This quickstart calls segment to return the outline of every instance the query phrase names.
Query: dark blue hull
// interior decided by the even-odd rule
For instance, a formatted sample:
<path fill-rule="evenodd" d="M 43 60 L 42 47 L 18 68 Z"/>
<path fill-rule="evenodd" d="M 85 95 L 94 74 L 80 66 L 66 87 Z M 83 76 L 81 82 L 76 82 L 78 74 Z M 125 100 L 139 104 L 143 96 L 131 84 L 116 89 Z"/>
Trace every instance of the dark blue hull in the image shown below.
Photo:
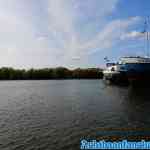
<path fill-rule="evenodd" d="M 130 63 L 128 64 L 122 64 L 120 67 L 121 72 L 126 74 L 126 76 L 129 82 L 133 83 L 134 82 L 139 83 L 137 82 L 141 83 L 145 83 L 150 82 L 150 63 Z"/>
<path fill-rule="evenodd" d="M 127 71 L 128 72 L 140 72 L 145 73 L 146 72 L 150 72 L 150 63 L 129 63 L 127 64 L 122 64 L 120 69 L 123 70 Z"/>

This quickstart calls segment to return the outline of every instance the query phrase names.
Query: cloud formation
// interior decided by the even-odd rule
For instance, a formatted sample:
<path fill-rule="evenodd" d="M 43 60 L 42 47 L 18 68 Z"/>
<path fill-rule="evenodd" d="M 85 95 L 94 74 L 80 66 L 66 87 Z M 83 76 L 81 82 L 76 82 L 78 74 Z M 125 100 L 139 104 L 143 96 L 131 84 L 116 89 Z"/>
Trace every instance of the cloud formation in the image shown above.
<path fill-rule="evenodd" d="M 1 53 L 0 58 L 0 66 L 27 67 L 27 68 L 34 67 L 53 67 L 62 65 L 64 66 L 73 67 L 86 66 L 88 64 L 88 60 L 91 54 L 101 51 L 109 49 L 119 41 L 121 36 L 125 39 L 130 36 L 135 36 L 136 32 L 126 34 L 129 27 L 135 25 L 140 19 L 140 17 L 135 17 L 124 19 L 116 19 L 110 20 L 106 18 L 112 13 L 116 11 L 118 0 L 81 0 L 39 0 L 38 3 L 34 0 L 13 0 L 13 2 L 8 0 L 2 0 L 0 3 L 0 7 L 1 11 L 0 16 L 0 49 Z"/>
<path fill-rule="evenodd" d="M 122 41 L 123 40 L 128 39 L 143 38 L 145 35 L 145 33 L 140 32 L 136 31 L 132 31 L 130 32 L 125 34 L 121 36 Z"/>

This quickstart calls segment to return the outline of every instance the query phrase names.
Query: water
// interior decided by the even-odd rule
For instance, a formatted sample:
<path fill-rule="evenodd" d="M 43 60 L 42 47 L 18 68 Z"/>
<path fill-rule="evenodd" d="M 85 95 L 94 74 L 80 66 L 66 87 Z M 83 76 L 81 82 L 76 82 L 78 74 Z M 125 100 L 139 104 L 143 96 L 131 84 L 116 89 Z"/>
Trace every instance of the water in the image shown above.
<path fill-rule="evenodd" d="M 133 135 L 142 136 L 150 134 L 149 128 L 150 122 L 150 99 L 149 88 L 137 88 L 114 86 L 109 86 L 100 80 L 55 80 L 51 81 L 4 81 L 0 82 L 0 150 L 52 150 L 56 149 L 63 150 L 74 150 L 79 149 L 81 139 L 96 139 L 107 138 L 113 136 L 119 136 L 123 138 L 128 138 L 128 136 Z M 133 132 L 132 129 L 135 129 L 139 131 Z"/>

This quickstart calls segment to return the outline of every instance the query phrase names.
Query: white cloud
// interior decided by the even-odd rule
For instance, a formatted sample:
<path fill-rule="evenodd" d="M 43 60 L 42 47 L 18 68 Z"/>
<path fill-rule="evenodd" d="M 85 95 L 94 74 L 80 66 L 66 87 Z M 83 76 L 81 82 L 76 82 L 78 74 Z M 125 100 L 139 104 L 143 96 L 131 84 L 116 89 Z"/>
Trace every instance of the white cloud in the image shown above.
<path fill-rule="evenodd" d="M 88 19 L 92 18 L 97 19 L 101 19 L 105 16 L 110 14 L 115 10 L 116 6 L 116 5 L 118 2 L 118 0 L 108 0 L 110 1 L 102 0 L 72 0 L 73 2 L 74 7 L 76 11 L 77 15 L 81 17 L 81 19 L 85 19 L 88 18 Z"/>
<path fill-rule="evenodd" d="M 84 49 L 88 53 L 90 54 L 101 50 L 110 48 L 114 45 L 120 40 L 120 36 L 126 32 L 128 28 L 129 27 L 135 24 L 141 20 L 141 18 L 139 17 L 134 17 L 124 20 L 114 20 L 110 22 L 105 26 L 103 30 L 101 30 L 95 37 L 94 36 L 92 40 L 88 41 L 82 45 L 81 49 Z M 92 50 L 92 49 L 96 49 L 97 50 Z"/>
<path fill-rule="evenodd" d="M 143 38 L 145 35 L 144 33 L 136 31 L 131 31 L 133 32 L 126 33 L 121 36 L 121 38 L 122 40 L 131 39 Z"/>
<path fill-rule="evenodd" d="M 121 34 L 127 33 L 128 27 L 133 25 L 137 23 L 140 19 L 139 17 L 134 17 L 129 19 L 123 20 L 115 20 L 109 21 L 105 18 L 115 10 L 118 0 L 81 0 L 39 0 L 38 3 L 33 0 L 14 0 L 10 2 L 9 0 L 1 0 L 0 3 L 0 49 L 1 53 L 0 58 L 0 65 L 19 67 L 45 67 L 63 65 L 69 66 L 84 65 L 88 64 L 88 58 L 91 53 L 95 53 L 97 50 L 101 50 L 111 48 L 119 39 Z M 81 31 L 86 28 L 85 32 Z M 95 23 L 97 28 L 95 30 Z"/>
<path fill-rule="evenodd" d="M 109 29 L 103 29 L 106 31 L 101 31 L 99 35 L 93 37 L 93 40 L 88 42 L 83 39 L 84 36 L 80 35 L 83 33 L 78 33 L 78 28 L 75 26 L 81 24 L 82 20 L 89 19 L 89 22 L 92 22 L 92 16 L 95 20 L 95 18 L 99 20 L 99 24 L 102 24 L 105 17 L 107 15 L 113 11 L 115 7 L 118 0 L 110 0 L 109 2 L 104 0 L 98 1 L 100 0 L 92 0 L 94 1 L 89 0 L 85 1 L 85 0 L 82 1 L 76 0 L 71 1 L 67 0 L 58 0 L 52 1 L 54 0 L 49 0 L 48 10 L 49 14 L 49 27 L 50 33 L 57 42 L 57 47 L 58 47 L 63 51 L 64 55 L 63 59 L 65 60 L 63 61 L 71 61 L 72 59 L 73 58 L 82 57 L 82 54 L 85 58 L 85 51 L 90 49 L 88 48 L 94 48 L 94 46 L 96 47 L 99 39 L 105 43 L 101 43 L 101 45 L 105 45 L 105 48 L 109 43 L 109 41 L 104 41 L 109 35 L 106 35 Z M 101 38 L 100 36 L 101 32 L 104 35 L 104 39 L 101 35 Z M 92 32 L 91 28 L 88 32 Z M 111 27 L 111 25 L 110 24 L 107 28 Z M 84 25 L 86 29 L 86 24 L 84 24 Z M 84 59 L 83 57 L 82 60 Z"/>
<path fill-rule="evenodd" d="M 78 56 L 74 57 L 72 57 L 72 60 L 78 60 L 82 59 Z"/>
<path fill-rule="evenodd" d="M 114 10 L 116 5 L 118 1 L 116 0 L 110 0 L 109 2 L 104 0 L 98 1 L 99 0 L 89 1 L 91 0 L 83 1 L 73 1 L 73 3 L 70 2 L 72 1 L 64 0 L 55 0 L 55 3 L 51 0 L 49 0 L 49 24 L 50 22 L 49 28 L 51 33 L 57 42 L 58 46 L 62 51 L 64 55 L 63 56 L 64 62 L 68 63 L 72 60 L 78 60 L 83 61 L 88 55 L 97 51 L 98 50 L 106 49 L 111 48 L 112 45 L 116 44 L 117 40 L 120 40 L 121 33 L 124 33 L 127 29 L 130 26 L 137 23 L 140 19 L 140 17 L 134 17 L 124 20 L 114 20 L 104 25 L 106 26 L 102 29 L 99 28 L 99 32 L 97 32 L 94 36 L 89 38 L 89 40 L 85 39 L 82 35 L 82 30 L 80 34 L 78 32 L 78 28 L 76 28 L 76 24 L 80 24 L 80 16 L 83 20 L 87 18 L 88 18 L 90 23 L 91 21 L 92 23 L 91 17 L 91 13 L 94 18 L 99 19 L 99 26 L 105 22 L 105 17 Z M 73 6 L 77 9 L 73 9 L 72 3 L 77 5 Z M 89 29 L 88 32 L 92 32 L 93 29 Z M 96 9 L 97 13 L 93 14 L 94 13 Z M 86 24 L 84 24 L 84 25 L 86 29 Z M 75 58 L 81 58 L 79 59 L 73 59 Z M 73 12 L 76 10 L 78 12 Z M 96 2 L 98 3 L 93 3 Z M 99 14 L 98 16 L 96 15 Z"/>

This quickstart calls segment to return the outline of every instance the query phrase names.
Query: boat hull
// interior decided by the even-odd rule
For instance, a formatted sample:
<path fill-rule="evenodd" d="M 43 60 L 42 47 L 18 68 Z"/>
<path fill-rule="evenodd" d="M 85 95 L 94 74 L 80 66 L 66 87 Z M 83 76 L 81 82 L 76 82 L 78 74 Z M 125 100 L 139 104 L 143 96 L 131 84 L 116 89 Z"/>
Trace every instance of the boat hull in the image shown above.
<path fill-rule="evenodd" d="M 105 80 L 110 82 L 111 83 L 120 84 L 124 83 L 128 83 L 127 77 L 125 73 L 117 72 L 119 73 L 104 73 L 104 78 Z"/>
<path fill-rule="evenodd" d="M 142 85 L 150 85 L 150 72 L 144 72 L 142 73 L 130 73 L 127 75 L 128 79 L 128 80 L 130 83 L 131 84 L 137 85 L 135 84 L 139 85 L 137 84 Z"/>
<path fill-rule="evenodd" d="M 122 66 L 125 70 L 128 81 L 132 84 L 145 84 L 150 83 L 150 63 L 132 63 L 130 64 L 126 64 Z"/>
<path fill-rule="evenodd" d="M 111 81 L 109 82 L 120 83 L 125 82 L 133 84 L 133 83 L 140 84 L 146 84 L 150 83 L 150 58 L 148 57 L 122 57 L 118 63 L 114 64 L 111 66 L 106 65 L 107 67 L 107 68 L 104 72 L 104 77 L 105 79 Z"/>

